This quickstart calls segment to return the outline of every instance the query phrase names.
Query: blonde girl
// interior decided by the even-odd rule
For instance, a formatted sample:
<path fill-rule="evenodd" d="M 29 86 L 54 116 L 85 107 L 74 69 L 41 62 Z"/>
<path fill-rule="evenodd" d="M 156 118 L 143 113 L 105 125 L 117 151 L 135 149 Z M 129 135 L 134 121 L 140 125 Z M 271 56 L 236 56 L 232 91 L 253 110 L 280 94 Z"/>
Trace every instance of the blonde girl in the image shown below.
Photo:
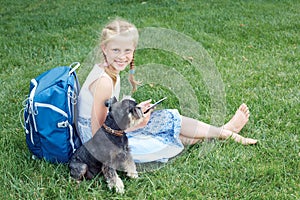
<path fill-rule="evenodd" d="M 235 141 L 245 145 L 254 144 L 258 141 L 250 138 L 245 138 L 238 134 L 248 121 L 250 114 L 247 105 L 242 104 L 238 109 L 230 121 L 221 127 L 216 127 L 194 119 L 180 115 L 177 109 L 165 109 L 146 113 L 143 122 L 130 130 L 126 130 L 132 154 L 135 162 L 143 162 L 160 161 L 164 162 L 180 153 L 184 149 L 184 145 L 189 145 L 194 144 L 205 138 L 213 138 L 226 139 L 230 137 Z M 105 26 L 101 34 L 101 44 L 100 42 L 102 60 L 100 63 L 96 63 L 83 84 L 79 97 L 79 109 L 78 130 L 83 143 L 89 140 L 104 123 L 108 110 L 104 103 L 108 99 L 112 97 L 119 98 L 120 88 L 120 78 L 119 73 L 130 66 L 129 79 L 135 91 L 137 83 L 134 79 L 134 55 L 138 42 L 139 35 L 136 27 L 127 21 L 119 19 L 116 19 Z M 144 111 L 151 106 L 151 100 L 147 100 L 139 104 Z"/>

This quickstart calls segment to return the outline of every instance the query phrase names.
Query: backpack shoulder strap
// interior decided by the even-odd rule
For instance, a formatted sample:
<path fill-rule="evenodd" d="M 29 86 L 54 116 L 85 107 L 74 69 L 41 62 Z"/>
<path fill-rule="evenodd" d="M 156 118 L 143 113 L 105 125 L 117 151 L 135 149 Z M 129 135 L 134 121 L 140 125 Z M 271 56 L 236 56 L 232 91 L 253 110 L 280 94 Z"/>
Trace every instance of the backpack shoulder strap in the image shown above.
<path fill-rule="evenodd" d="M 69 76 L 75 71 L 79 68 L 80 64 L 79 62 L 75 62 L 71 64 L 70 67 L 72 68 L 69 73 Z M 72 66 L 75 65 L 74 67 Z"/>
<path fill-rule="evenodd" d="M 78 101 L 78 97 L 80 90 L 80 86 L 76 73 L 73 73 L 79 68 L 80 64 L 79 62 L 75 62 L 70 65 L 71 70 L 69 72 L 69 76 L 73 74 L 75 79 L 75 83 L 77 91 L 77 96 L 75 101 L 77 102 L 75 102 L 77 105 Z M 79 107 L 75 106 L 73 111 L 73 119 L 75 131 L 75 134 L 78 134 L 78 108 Z"/>

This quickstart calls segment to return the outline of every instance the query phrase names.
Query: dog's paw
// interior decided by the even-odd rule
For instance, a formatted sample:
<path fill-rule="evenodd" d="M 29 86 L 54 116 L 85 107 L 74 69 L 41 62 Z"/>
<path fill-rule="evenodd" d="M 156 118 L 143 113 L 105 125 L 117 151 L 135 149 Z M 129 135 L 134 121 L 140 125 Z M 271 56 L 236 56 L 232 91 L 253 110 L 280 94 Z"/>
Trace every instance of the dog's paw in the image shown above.
<path fill-rule="evenodd" d="M 123 194 L 124 192 L 124 185 L 121 179 L 119 177 L 117 178 L 115 183 L 113 182 L 108 182 L 108 186 L 110 190 L 113 190 L 115 187 L 115 191 L 120 194 Z"/>
<path fill-rule="evenodd" d="M 79 163 L 71 163 L 70 166 L 71 170 L 70 171 L 71 176 L 78 181 L 81 181 L 84 177 L 88 169 L 88 168 L 87 164 Z"/>
<path fill-rule="evenodd" d="M 124 185 L 121 179 L 119 178 L 117 178 L 115 188 L 117 193 L 123 194 L 124 192 Z"/>
<path fill-rule="evenodd" d="M 127 176 L 131 178 L 138 178 L 138 172 L 136 171 L 134 172 L 127 172 Z"/>

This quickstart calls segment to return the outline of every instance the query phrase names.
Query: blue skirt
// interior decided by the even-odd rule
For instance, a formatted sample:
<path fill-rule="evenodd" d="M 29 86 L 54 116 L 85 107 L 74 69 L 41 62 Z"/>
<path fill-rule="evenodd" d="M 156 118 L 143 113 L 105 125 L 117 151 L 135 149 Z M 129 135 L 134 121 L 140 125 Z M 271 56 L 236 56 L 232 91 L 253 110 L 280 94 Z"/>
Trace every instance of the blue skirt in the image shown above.
<path fill-rule="evenodd" d="M 179 154 L 184 148 L 184 147 L 179 137 L 181 126 L 181 116 L 177 109 L 166 109 L 154 111 L 151 115 L 149 122 L 146 127 L 137 130 L 132 132 L 128 132 L 127 135 L 129 142 L 129 144 L 133 158 L 136 163 L 141 163 L 157 161 L 163 162 L 167 162 L 171 158 Z"/>

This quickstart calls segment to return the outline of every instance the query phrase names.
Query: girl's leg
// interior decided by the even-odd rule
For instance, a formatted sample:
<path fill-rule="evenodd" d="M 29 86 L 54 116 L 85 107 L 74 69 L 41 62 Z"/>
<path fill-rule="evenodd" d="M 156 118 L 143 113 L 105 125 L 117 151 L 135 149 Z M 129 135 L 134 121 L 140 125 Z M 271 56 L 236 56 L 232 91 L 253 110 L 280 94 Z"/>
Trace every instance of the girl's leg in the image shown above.
<path fill-rule="evenodd" d="M 245 138 L 239 135 L 236 131 L 240 131 L 243 127 L 248 121 L 249 117 L 249 111 L 248 107 L 243 103 L 236 112 L 230 121 L 221 128 L 216 127 L 194 119 L 182 116 L 182 124 L 180 138 L 183 144 L 194 144 L 205 138 L 215 138 L 226 139 L 231 137 L 237 142 L 239 142 L 245 145 L 250 144 L 254 144 L 258 141 L 249 138 Z"/>
<path fill-rule="evenodd" d="M 181 129 L 180 138 L 184 145 L 189 145 L 194 144 L 206 138 L 213 138 L 226 139 L 230 137 L 235 141 L 243 144 L 244 145 L 254 144 L 258 141 L 250 138 L 245 138 L 242 136 L 229 130 L 227 130 L 222 127 L 220 128 L 212 126 L 194 119 L 182 116 L 182 125 Z"/>
<path fill-rule="evenodd" d="M 180 133 L 180 138 L 184 145 L 185 144 L 194 144 L 207 138 L 219 138 L 222 131 L 222 128 L 218 128 L 205 123 L 194 119 L 183 116 L 182 117 L 182 121 Z"/>

